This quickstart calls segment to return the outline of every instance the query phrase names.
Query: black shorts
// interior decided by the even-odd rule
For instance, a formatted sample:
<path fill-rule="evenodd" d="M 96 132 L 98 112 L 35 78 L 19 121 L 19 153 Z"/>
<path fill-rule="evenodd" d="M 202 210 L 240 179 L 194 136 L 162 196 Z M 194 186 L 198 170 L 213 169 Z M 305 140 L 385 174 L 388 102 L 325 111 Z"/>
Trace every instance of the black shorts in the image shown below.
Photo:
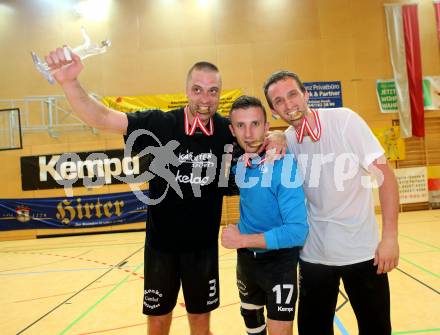
<path fill-rule="evenodd" d="M 208 248 L 195 251 L 180 253 L 170 253 L 157 250 L 146 245 L 145 254 L 145 263 L 143 313 L 147 315 L 162 315 L 167 314 L 172 311 L 176 304 L 181 282 L 187 312 L 197 314 L 210 312 L 219 306 L 219 286 L 218 263 L 218 245 L 216 244 Z"/>
<path fill-rule="evenodd" d="M 273 320 L 286 321 L 294 320 L 295 310 L 295 304 L 297 297 L 297 268 L 299 248 L 285 248 L 287 249 L 274 250 L 261 253 L 255 253 L 246 249 L 238 249 L 237 266 L 237 283 L 242 307 L 247 305 L 266 306 L 267 312 L 267 317 Z"/>

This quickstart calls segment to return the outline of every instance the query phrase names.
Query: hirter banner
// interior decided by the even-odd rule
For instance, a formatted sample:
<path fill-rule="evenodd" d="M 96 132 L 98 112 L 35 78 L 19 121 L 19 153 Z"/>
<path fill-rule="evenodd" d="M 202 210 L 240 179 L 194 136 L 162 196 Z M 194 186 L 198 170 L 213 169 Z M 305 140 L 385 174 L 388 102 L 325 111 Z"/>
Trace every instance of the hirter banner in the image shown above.
<path fill-rule="evenodd" d="M 122 192 L 109 194 L 69 197 L 59 197 L 32 199 L 0 199 L 0 231 L 9 230 L 57 228 L 80 228 L 126 224 L 140 222 L 145 222 L 147 217 L 147 205 L 138 198 L 134 192 Z M 148 191 L 143 191 L 144 196 L 148 194 Z"/>

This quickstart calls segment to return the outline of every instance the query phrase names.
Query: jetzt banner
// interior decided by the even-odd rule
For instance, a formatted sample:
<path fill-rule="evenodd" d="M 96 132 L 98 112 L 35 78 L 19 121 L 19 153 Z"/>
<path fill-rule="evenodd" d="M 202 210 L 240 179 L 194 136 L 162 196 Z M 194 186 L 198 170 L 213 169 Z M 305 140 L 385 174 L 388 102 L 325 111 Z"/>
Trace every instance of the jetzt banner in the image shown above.
<path fill-rule="evenodd" d="M 395 81 L 390 79 L 391 80 L 377 80 L 376 85 L 376 93 L 380 109 L 382 113 L 398 113 L 398 105 Z M 423 94 L 424 110 L 440 110 L 440 76 L 424 76 L 422 82 Z"/>

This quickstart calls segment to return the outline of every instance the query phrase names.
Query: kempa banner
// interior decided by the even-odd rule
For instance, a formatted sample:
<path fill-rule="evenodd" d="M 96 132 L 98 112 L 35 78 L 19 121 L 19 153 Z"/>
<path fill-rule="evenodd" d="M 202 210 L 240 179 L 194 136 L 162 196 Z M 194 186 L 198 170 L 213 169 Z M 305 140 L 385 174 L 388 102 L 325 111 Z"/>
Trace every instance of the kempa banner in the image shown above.
<path fill-rule="evenodd" d="M 21 177 L 23 190 L 32 190 L 62 188 L 66 186 L 73 187 L 81 187 L 85 185 L 89 187 L 99 187 L 103 185 L 125 183 L 121 178 L 129 176 L 136 177 L 146 170 L 147 164 L 147 159 L 144 155 L 141 160 L 138 156 L 128 157 L 124 157 L 124 149 L 95 152 L 85 152 L 41 155 L 37 156 L 27 156 L 21 157 Z"/>

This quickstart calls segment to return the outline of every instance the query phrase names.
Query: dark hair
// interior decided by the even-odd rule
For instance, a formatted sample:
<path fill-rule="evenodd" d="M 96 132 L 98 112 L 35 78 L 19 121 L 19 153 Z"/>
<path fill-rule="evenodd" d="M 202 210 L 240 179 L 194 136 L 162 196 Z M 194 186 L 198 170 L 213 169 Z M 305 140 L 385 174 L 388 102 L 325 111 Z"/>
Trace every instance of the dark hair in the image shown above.
<path fill-rule="evenodd" d="M 219 73 L 219 70 L 217 66 L 209 62 L 205 61 L 202 61 L 195 63 L 189 70 L 187 74 L 187 81 L 190 79 L 191 75 L 194 70 L 203 70 L 210 71 L 214 72 Z"/>
<path fill-rule="evenodd" d="M 232 112 L 237 109 L 246 109 L 252 107 L 260 108 L 262 111 L 264 116 L 264 120 L 265 124 L 267 122 L 267 118 L 265 109 L 261 101 L 257 98 L 252 96 L 242 95 L 234 101 L 229 112 L 229 118 L 231 118 Z"/>
<path fill-rule="evenodd" d="M 268 104 L 273 110 L 273 106 L 271 101 L 268 95 L 268 90 L 271 85 L 281 80 L 286 80 L 284 79 L 290 78 L 294 79 L 298 85 L 301 91 L 304 93 L 306 92 L 306 89 L 304 85 L 297 74 L 287 70 L 281 70 L 273 73 L 266 81 L 263 86 L 264 93 Z"/>

